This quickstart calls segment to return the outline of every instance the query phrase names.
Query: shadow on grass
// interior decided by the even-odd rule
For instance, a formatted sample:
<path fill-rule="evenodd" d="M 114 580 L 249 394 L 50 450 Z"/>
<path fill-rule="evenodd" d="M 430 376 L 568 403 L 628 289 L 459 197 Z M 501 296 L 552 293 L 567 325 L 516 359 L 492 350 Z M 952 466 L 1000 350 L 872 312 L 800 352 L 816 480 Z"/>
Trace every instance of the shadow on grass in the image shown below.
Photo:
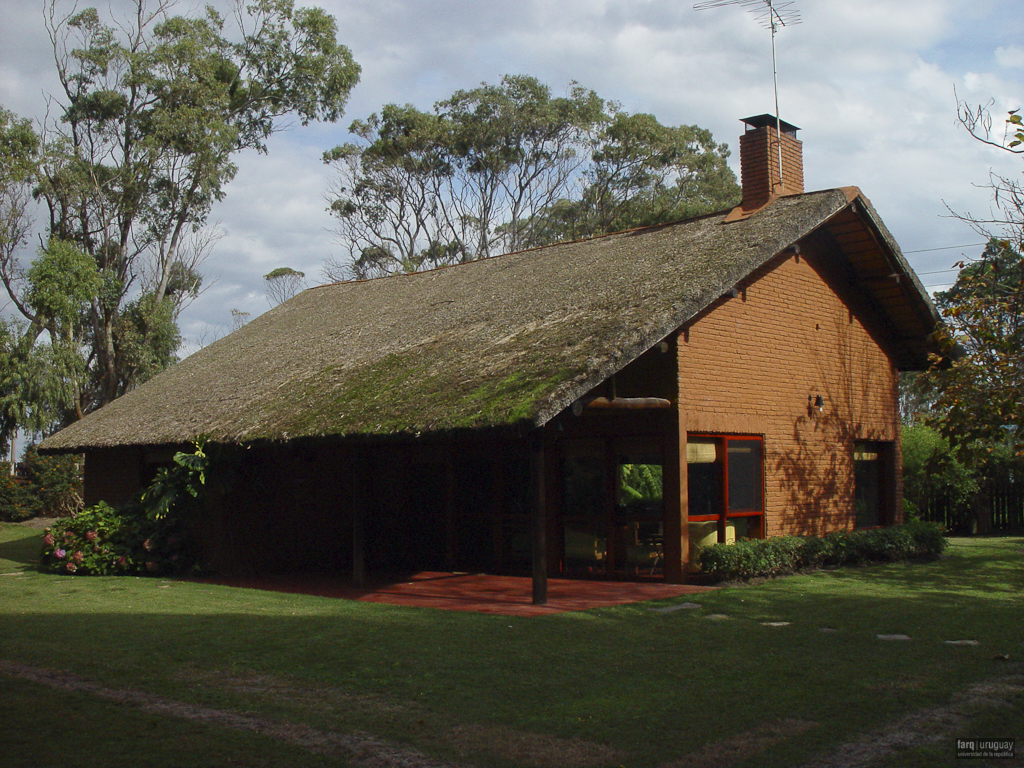
<path fill-rule="evenodd" d="M 11 525 L 5 527 L 3 541 L 0 541 L 0 562 L 7 561 L 7 570 L 24 571 L 36 569 L 43 544 L 42 539 L 44 533 L 40 530 Z"/>

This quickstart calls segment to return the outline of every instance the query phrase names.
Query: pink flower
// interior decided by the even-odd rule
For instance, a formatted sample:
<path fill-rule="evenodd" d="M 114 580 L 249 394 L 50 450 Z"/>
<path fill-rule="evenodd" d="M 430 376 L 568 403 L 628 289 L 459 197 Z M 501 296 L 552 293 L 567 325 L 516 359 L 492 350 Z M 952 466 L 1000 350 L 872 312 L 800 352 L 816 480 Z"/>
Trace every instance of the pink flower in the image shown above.
<path fill-rule="evenodd" d="M 77 571 L 77 567 L 74 563 L 69 562 L 67 563 L 66 563 L 65 567 L 68 572 L 73 573 Z"/>
<path fill-rule="evenodd" d="M 54 543 L 54 539 L 51 533 L 47 533 L 44 537 L 44 543 L 48 546 L 52 546 Z"/>
<path fill-rule="evenodd" d="M 150 572 L 156 572 L 159 567 L 157 563 L 153 561 L 148 561 L 145 563 L 146 569 Z"/>
<path fill-rule="evenodd" d="M 55 550 L 54 554 L 58 559 L 62 558 L 66 555 L 66 551 L 62 549 L 59 548 Z"/>
<path fill-rule="evenodd" d="M 127 562 L 126 557 L 120 555 L 115 562 L 117 566 L 123 568 L 127 566 Z"/>
<path fill-rule="evenodd" d="M 153 543 L 151 539 L 147 539 L 143 542 L 143 546 L 146 551 L 151 551 L 153 548 Z"/>
<path fill-rule="evenodd" d="M 76 563 L 81 563 L 84 557 L 82 551 L 77 551 L 73 554 L 73 558 Z"/>
<path fill-rule="evenodd" d="M 88 531 L 86 534 L 86 538 L 90 541 L 94 541 L 98 538 L 98 534 L 94 531 Z"/>

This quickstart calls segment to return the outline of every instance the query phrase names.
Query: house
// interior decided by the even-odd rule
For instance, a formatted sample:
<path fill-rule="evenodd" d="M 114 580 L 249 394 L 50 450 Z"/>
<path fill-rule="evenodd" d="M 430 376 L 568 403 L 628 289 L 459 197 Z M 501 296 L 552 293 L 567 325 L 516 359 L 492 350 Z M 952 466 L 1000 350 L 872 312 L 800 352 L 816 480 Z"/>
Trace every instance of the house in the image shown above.
<path fill-rule="evenodd" d="M 125 500 L 177 449 L 199 435 L 237 450 L 235 482 L 196 532 L 211 563 L 220 570 L 350 569 L 357 583 L 369 572 L 427 569 L 533 573 L 535 601 L 544 601 L 547 575 L 683 580 L 697 544 L 889 524 L 901 520 L 897 373 L 924 368 L 938 315 L 871 203 L 855 187 L 803 192 L 802 153 L 795 127 L 765 115 L 747 119 L 741 146 L 743 202 L 737 209 L 669 224 L 550 246 L 416 274 L 333 284 L 307 290 L 43 442 L 42 451 L 85 453 L 85 502 Z"/>

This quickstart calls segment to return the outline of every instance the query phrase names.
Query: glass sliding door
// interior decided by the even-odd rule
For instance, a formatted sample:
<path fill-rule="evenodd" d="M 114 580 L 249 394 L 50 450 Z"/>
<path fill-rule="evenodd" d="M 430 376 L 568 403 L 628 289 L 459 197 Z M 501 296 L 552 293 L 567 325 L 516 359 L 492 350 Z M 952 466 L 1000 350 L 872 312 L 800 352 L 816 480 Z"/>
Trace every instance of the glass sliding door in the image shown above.
<path fill-rule="evenodd" d="M 616 498 L 614 524 L 614 569 L 617 574 L 629 576 L 651 576 L 663 574 L 663 527 L 664 515 L 663 492 L 663 467 L 661 454 L 647 453 L 619 452 L 616 466 Z"/>
<path fill-rule="evenodd" d="M 561 447 L 561 492 L 562 573 L 569 576 L 607 576 L 641 578 L 662 576 L 664 572 L 663 547 L 664 518 L 662 437 L 655 438 L 625 437 L 566 440 Z"/>
<path fill-rule="evenodd" d="M 581 440 L 568 443 L 563 448 L 561 463 L 562 491 L 563 572 L 567 575 L 585 576 L 602 574 L 607 571 L 608 540 L 608 518 L 606 460 L 604 442 L 597 440 Z"/>

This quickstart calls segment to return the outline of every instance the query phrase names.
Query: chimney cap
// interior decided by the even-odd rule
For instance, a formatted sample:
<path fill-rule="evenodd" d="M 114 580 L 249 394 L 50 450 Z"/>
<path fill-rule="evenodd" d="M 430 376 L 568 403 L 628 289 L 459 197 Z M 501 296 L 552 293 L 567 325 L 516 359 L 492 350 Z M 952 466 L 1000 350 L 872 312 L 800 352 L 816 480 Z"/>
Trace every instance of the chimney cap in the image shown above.
<path fill-rule="evenodd" d="M 741 119 L 741 122 L 747 125 L 748 130 L 765 127 L 776 127 L 776 116 L 769 114 L 764 114 Z M 795 137 L 796 133 L 800 128 L 783 120 L 778 120 L 782 133 L 788 135 Z"/>

